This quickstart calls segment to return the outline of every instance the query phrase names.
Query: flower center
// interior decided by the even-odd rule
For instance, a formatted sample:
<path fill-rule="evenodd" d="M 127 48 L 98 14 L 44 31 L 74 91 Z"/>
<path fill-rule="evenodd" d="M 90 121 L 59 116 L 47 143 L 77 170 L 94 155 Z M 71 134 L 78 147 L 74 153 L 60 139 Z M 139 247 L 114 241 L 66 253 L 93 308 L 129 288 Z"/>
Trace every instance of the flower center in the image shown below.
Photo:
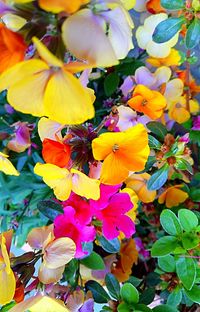
<path fill-rule="evenodd" d="M 119 145 L 118 144 L 114 144 L 112 148 L 113 152 L 117 152 L 115 151 L 119 150 Z"/>
<path fill-rule="evenodd" d="M 145 99 L 143 99 L 141 105 L 144 106 L 149 102 Z"/>
<path fill-rule="evenodd" d="M 179 103 L 177 103 L 176 106 L 176 108 L 181 108 L 183 106 Z"/>

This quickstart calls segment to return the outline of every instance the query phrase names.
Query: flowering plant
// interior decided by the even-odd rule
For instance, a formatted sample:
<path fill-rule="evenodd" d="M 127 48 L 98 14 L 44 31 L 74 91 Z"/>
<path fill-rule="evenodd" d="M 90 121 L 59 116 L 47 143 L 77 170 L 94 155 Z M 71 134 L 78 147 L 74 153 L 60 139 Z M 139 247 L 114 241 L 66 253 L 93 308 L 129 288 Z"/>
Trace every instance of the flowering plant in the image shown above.
<path fill-rule="evenodd" d="M 25 311 L 70 311 L 74 312 L 111 311 L 117 312 L 146 311 L 165 312 L 196 311 L 200 303 L 200 206 L 200 180 L 199 167 L 200 127 L 198 71 L 199 62 L 197 49 L 200 39 L 200 3 L 194 0 L 14 0 L 0 0 L 0 225 L 0 311 L 20 312 Z"/>

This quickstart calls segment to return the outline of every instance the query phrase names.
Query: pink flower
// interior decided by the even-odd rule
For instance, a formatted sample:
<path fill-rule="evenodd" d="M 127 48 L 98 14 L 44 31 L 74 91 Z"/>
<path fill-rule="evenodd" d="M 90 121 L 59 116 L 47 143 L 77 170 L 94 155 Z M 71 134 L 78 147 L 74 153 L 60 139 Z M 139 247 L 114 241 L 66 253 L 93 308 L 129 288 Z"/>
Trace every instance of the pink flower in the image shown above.
<path fill-rule="evenodd" d="M 130 238 L 132 234 L 134 234 L 135 230 L 135 226 L 133 222 L 129 217 L 124 214 L 132 209 L 133 205 L 128 194 L 126 193 L 117 193 L 121 185 L 112 186 L 106 185 L 101 184 L 100 188 L 101 194 L 100 199 L 96 201 L 90 200 L 91 207 L 93 208 L 95 217 L 102 222 L 102 230 L 103 234 L 106 238 L 110 240 L 115 238 L 119 235 L 119 231 L 122 231 L 127 238 Z"/>
<path fill-rule="evenodd" d="M 87 226 L 80 223 L 76 217 L 76 211 L 70 206 L 66 206 L 64 209 L 64 214 L 57 216 L 55 220 L 54 221 L 54 234 L 56 238 L 64 237 L 68 237 L 70 238 L 75 242 L 76 246 L 76 252 L 75 256 L 76 258 L 80 258 L 87 255 L 88 253 L 89 252 L 83 250 L 82 245 L 82 243 L 94 241 L 96 235 L 95 228 L 92 226 Z"/>
<path fill-rule="evenodd" d="M 92 219 L 92 211 L 88 201 L 84 198 L 72 192 L 70 195 L 69 199 L 65 201 L 62 203 L 63 207 L 64 208 L 68 206 L 71 206 L 75 211 L 75 216 L 74 214 L 75 219 L 79 221 L 81 224 L 86 225 L 90 223 Z"/>
<path fill-rule="evenodd" d="M 148 258 L 150 255 L 149 251 L 145 249 L 145 248 L 141 239 L 138 237 L 139 238 L 134 238 L 136 245 L 136 249 L 138 250 L 139 254 L 143 256 L 144 258 Z"/>

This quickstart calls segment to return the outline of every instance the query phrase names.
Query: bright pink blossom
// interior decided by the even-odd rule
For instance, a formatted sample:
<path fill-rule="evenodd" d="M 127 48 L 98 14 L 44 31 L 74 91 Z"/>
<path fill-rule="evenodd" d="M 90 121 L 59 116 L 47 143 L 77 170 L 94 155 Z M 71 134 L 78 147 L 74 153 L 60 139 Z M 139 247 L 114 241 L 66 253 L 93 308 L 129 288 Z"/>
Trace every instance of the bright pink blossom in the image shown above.
<path fill-rule="evenodd" d="M 102 184 L 100 187 L 101 194 L 100 199 L 96 201 L 90 200 L 91 207 L 93 208 L 95 217 L 102 222 L 102 230 L 103 234 L 106 238 L 110 240 L 115 238 L 119 235 L 119 231 L 122 231 L 127 238 L 130 238 L 132 234 L 134 234 L 135 230 L 135 226 L 133 222 L 129 217 L 125 215 L 128 211 L 132 209 L 133 205 L 128 194 L 126 193 L 117 193 L 121 185 L 111 186 Z"/>
<path fill-rule="evenodd" d="M 76 258 L 80 258 L 85 256 L 89 253 L 88 252 L 83 250 L 82 245 L 82 243 L 94 241 L 96 234 L 94 226 L 87 226 L 82 224 L 77 220 L 76 216 L 76 212 L 72 207 L 68 206 L 64 208 L 64 214 L 57 216 L 55 220 L 54 221 L 54 234 L 56 238 L 64 237 L 68 237 L 70 238 L 75 242 L 76 246 L 76 252 L 75 256 Z"/>

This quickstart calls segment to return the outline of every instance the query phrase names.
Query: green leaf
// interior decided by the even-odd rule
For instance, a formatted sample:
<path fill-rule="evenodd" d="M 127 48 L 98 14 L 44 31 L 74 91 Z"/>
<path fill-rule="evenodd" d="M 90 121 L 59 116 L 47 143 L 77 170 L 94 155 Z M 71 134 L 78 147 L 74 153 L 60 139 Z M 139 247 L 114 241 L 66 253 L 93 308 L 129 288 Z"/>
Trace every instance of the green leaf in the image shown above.
<path fill-rule="evenodd" d="M 177 217 L 171 210 L 167 209 L 163 210 L 160 216 L 160 221 L 163 228 L 168 234 L 176 236 L 177 235 L 181 235 L 183 231 L 179 221 Z"/>
<path fill-rule="evenodd" d="M 154 308 L 153 309 L 154 312 L 177 312 L 179 311 L 175 308 L 168 305 L 160 305 L 158 306 L 157 306 Z"/>
<path fill-rule="evenodd" d="M 87 267 L 93 270 L 103 270 L 105 269 L 105 265 L 103 260 L 100 255 L 95 252 L 92 252 L 89 256 L 85 258 L 80 261 L 81 263 L 82 264 Z"/>
<path fill-rule="evenodd" d="M 191 24 L 189 25 L 186 36 L 185 41 L 187 49 L 192 49 L 197 45 L 199 44 L 200 38 L 200 22 L 198 18 L 195 18 Z"/>
<path fill-rule="evenodd" d="M 185 4 L 183 0 L 161 0 L 161 6 L 166 9 L 169 10 L 179 10 L 184 8 L 185 6 Z"/>
<path fill-rule="evenodd" d="M 98 236 L 98 241 L 100 242 L 101 246 L 106 252 L 111 253 L 117 253 L 120 249 L 120 243 L 118 238 L 116 238 L 112 240 L 108 240 L 104 237 L 102 236 Z"/>
<path fill-rule="evenodd" d="M 157 43 L 163 43 L 168 41 L 180 31 L 182 26 L 185 22 L 185 17 L 183 16 L 179 17 L 171 17 L 159 23 L 155 29 L 155 30 L 153 34 L 153 40 Z"/>
<path fill-rule="evenodd" d="M 167 181 L 169 169 L 169 165 L 167 163 L 165 164 L 151 176 L 152 177 L 148 180 L 147 185 L 148 190 L 157 190 L 161 188 L 165 183 Z"/>
<path fill-rule="evenodd" d="M 104 82 L 104 89 L 106 96 L 111 96 L 116 90 L 119 84 L 119 75 L 115 72 L 109 74 L 105 77 Z"/>
<path fill-rule="evenodd" d="M 161 269 L 166 272 L 175 272 L 176 268 L 176 264 L 173 256 L 169 255 L 165 255 L 167 256 L 159 257 L 158 260 L 158 264 Z"/>
<path fill-rule="evenodd" d="M 133 307 L 135 308 L 134 312 L 136 311 L 143 312 L 148 312 L 152 311 L 150 308 L 143 304 L 137 304 Z"/>
<path fill-rule="evenodd" d="M 193 249 L 194 248 L 198 246 L 200 242 L 200 240 L 199 236 L 195 233 L 186 233 L 188 232 L 184 233 L 181 239 L 182 239 L 182 243 L 184 248 L 187 250 Z"/>
<path fill-rule="evenodd" d="M 132 285 L 136 287 L 140 285 L 142 281 L 143 280 L 136 277 L 132 276 L 131 275 L 127 282 L 131 283 Z"/>
<path fill-rule="evenodd" d="M 193 286 L 195 281 L 196 275 L 196 266 L 193 259 L 188 257 L 180 257 L 176 262 L 176 271 L 179 278 L 186 289 L 190 290 Z"/>
<path fill-rule="evenodd" d="M 196 285 L 194 285 L 191 290 L 189 290 L 185 289 L 185 292 L 189 299 L 196 303 L 199 303 L 200 305 L 200 287 Z"/>
<path fill-rule="evenodd" d="M 63 210 L 61 205 L 58 203 L 52 200 L 45 200 L 38 202 L 37 207 L 39 211 L 49 219 L 49 220 L 54 221 L 54 220 L 58 215 L 63 214 Z"/>
<path fill-rule="evenodd" d="M 152 121 L 154 122 L 150 122 L 147 124 L 147 128 L 160 139 L 164 141 L 164 139 L 166 135 L 168 132 L 165 126 L 158 122 L 156 122 Z"/>
<path fill-rule="evenodd" d="M 104 289 L 98 282 L 94 281 L 89 281 L 85 283 L 86 290 L 90 290 L 92 292 L 94 299 L 95 302 L 98 303 L 106 303 L 110 300 L 112 299 L 110 297 Z"/>
<path fill-rule="evenodd" d="M 131 304 L 138 303 L 139 299 L 139 294 L 136 288 L 130 283 L 124 283 L 120 291 L 121 297 L 126 303 Z"/>
<path fill-rule="evenodd" d="M 117 311 L 120 312 L 127 312 L 131 311 L 128 304 L 124 302 L 123 302 L 119 304 L 117 308 Z"/>
<path fill-rule="evenodd" d="M 153 246 L 151 250 L 151 253 L 152 257 L 159 257 L 167 255 L 171 253 L 176 247 L 178 243 L 178 241 L 176 237 L 172 236 L 166 236 L 161 238 L 153 244 Z"/>
<path fill-rule="evenodd" d="M 182 226 L 183 229 L 187 232 L 189 232 L 196 228 L 198 225 L 198 219 L 196 215 L 191 211 L 187 209 L 180 209 L 178 212 L 178 217 Z"/>
<path fill-rule="evenodd" d="M 110 273 L 108 273 L 105 278 L 105 280 L 106 286 L 110 294 L 114 299 L 119 300 L 120 298 L 120 286 L 118 281 L 114 275 Z"/>
<path fill-rule="evenodd" d="M 182 291 L 180 289 L 177 291 L 175 290 L 171 293 L 170 294 L 167 300 L 167 304 L 170 306 L 175 306 L 179 305 L 182 299 Z"/>
<path fill-rule="evenodd" d="M 183 158 L 181 159 L 176 158 L 176 161 L 175 168 L 181 170 L 185 170 L 189 172 L 191 174 L 193 174 L 193 169 L 189 162 L 188 162 L 184 159 Z"/>
<path fill-rule="evenodd" d="M 149 147 L 152 149 L 156 149 L 160 150 L 160 149 L 162 145 L 157 139 L 150 135 L 149 134 L 148 139 Z"/>
<path fill-rule="evenodd" d="M 151 287 L 146 289 L 141 293 L 139 300 L 139 304 L 140 303 L 148 305 L 153 302 L 155 295 L 155 289 Z"/>

